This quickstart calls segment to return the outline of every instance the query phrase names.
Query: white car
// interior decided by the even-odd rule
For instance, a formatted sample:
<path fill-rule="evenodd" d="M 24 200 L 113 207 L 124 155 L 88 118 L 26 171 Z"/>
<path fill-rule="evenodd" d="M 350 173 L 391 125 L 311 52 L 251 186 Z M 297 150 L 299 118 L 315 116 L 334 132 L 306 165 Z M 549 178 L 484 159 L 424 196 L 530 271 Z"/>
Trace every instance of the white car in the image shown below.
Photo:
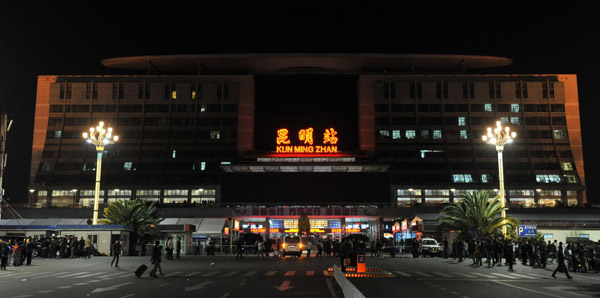
<path fill-rule="evenodd" d="M 419 253 L 425 256 L 429 255 L 430 256 L 440 256 L 443 252 L 443 247 L 439 245 L 439 244 L 436 239 L 430 238 L 423 238 L 420 244 L 419 249 Z"/>
<path fill-rule="evenodd" d="M 294 255 L 298 257 L 302 256 L 302 250 L 303 246 L 300 237 L 296 236 L 286 236 L 282 244 L 282 256 L 284 257 L 287 255 Z"/>

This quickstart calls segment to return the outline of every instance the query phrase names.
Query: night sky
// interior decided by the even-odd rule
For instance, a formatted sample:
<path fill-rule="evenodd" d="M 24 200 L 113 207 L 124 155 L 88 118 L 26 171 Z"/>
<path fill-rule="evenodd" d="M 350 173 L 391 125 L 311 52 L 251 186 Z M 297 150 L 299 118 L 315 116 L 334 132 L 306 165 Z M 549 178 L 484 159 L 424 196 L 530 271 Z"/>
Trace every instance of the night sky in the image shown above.
<path fill-rule="evenodd" d="M 594 130 L 599 123 L 595 114 L 600 108 L 595 90 L 600 62 L 600 12 L 594 2 L 580 6 L 551 1 L 486 4 L 484 8 L 476 7 L 478 2 L 461 1 L 445 5 L 429 3 L 425 6 L 410 5 L 405 1 L 366 2 L 358 7 L 346 1 L 324 6 L 318 2 L 308 2 L 296 5 L 257 5 L 249 1 L 242 5 L 225 5 L 218 1 L 186 2 L 168 1 L 164 2 L 86 1 L 75 2 L 35 1 L 25 4 L 20 1 L 1 1 L 0 6 L 0 108 L 15 121 L 8 137 L 8 161 L 4 183 L 10 203 L 26 199 L 31 153 L 37 75 L 124 74 L 128 72 L 107 69 L 100 65 L 100 59 L 112 57 L 169 54 L 255 53 L 369 53 L 486 55 L 512 58 L 514 62 L 510 67 L 494 69 L 488 72 L 525 74 L 536 73 L 577 74 L 578 80 L 588 201 L 600 202 L 597 169 L 600 163 Z"/>

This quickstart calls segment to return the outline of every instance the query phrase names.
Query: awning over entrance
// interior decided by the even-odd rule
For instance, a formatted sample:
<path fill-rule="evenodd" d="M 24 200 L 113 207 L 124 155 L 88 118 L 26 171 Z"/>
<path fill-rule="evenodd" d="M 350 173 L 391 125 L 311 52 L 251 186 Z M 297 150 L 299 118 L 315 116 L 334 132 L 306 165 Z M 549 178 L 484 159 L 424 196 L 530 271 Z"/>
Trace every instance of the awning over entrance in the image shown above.
<path fill-rule="evenodd" d="M 219 236 L 222 232 L 226 221 L 226 219 L 222 218 L 204 218 L 201 223 L 200 226 L 195 233 L 195 234 L 206 235 L 213 235 L 218 234 Z"/>
<path fill-rule="evenodd" d="M 345 163 L 334 164 L 312 163 L 254 163 L 252 164 L 240 164 L 222 165 L 223 170 L 227 172 L 306 172 L 383 172 L 387 172 L 390 164 L 367 164 Z"/>

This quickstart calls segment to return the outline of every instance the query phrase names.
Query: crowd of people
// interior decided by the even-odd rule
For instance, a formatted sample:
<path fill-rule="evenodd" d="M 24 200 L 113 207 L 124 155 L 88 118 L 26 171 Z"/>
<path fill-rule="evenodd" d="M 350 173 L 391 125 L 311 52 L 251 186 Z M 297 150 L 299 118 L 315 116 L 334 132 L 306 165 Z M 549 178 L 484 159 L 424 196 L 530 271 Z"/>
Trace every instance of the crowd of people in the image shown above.
<path fill-rule="evenodd" d="M 90 237 L 78 239 L 74 236 L 64 237 L 54 237 L 44 238 L 39 240 L 31 237 L 10 239 L 0 239 L 0 248 L 1 264 L 2 270 L 6 270 L 6 266 L 19 266 L 23 264 L 30 265 L 34 257 L 49 258 L 89 258 L 95 252 Z"/>
<path fill-rule="evenodd" d="M 459 262 L 469 258 L 472 259 L 474 266 L 483 266 L 485 263 L 489 267 L 502 265 L 502 260 L 512 270 L 514 264 L 519 260 L 522 265 L 534 268 L 546 268 L 547 265 L 558 261 L 558 271 L 566 273 L 567 277 L 571 278 L 567 271 L 577 272 L 586 272 L 591 269 L 599 273 L 600 267 L 599 257 L 600 255 L 600 245 L 595 247 L 585 245 L 578 243 L 573 243 L 567 242 L 566 246 L 556 240 L 554 242 L 548 241 L 528 239 L 520 239 L 516 241 L 505 239 L 487 239 L 467 241 L 455 239 L 452 244 L 452 257 Z M 447 257 L 448 245 L 447 240 L 444 238 L 444 256 Z M 553 275 L 555 278 L 556 270 Z"/>

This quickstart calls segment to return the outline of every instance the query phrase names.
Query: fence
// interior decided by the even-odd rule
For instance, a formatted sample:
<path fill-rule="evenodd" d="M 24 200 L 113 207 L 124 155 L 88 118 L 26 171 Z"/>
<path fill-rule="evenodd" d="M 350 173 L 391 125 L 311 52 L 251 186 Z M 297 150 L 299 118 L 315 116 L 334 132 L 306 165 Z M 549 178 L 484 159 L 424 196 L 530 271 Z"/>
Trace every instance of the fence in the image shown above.
<path fill-rule="evenodd" d="M 337 265 L 334 265 L 334 274 L 335 278 L 339 285 L 341 287 L 345 298 L 365 298 L 365 297 L 345 276 L 343 272 L 341 272 Z"/>

